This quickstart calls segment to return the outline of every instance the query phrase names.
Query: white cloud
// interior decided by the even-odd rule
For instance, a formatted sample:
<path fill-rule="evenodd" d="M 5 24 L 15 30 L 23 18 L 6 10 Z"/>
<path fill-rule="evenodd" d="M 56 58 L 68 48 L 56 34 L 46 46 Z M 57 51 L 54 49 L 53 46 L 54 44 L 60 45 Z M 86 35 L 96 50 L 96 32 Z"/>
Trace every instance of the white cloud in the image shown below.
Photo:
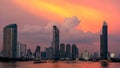
<path fill-rule="evenodd" d="M 67 30 L 75 28 L 79 23 L 80 25 L 80 20 L 75 16 L 69 18 L 65 18 L 64 23 L 63 22 L 62 27 L 65 29 L 69 29 Z"/>
<path fill-rule="evenodd" d="M 22 30 L 20 31 L 24 32 L 33 33 L 39 32 L 43 30 L 43 27 L 39 25 L 33 25 L 27 24 L 25 25 L 24 25 Z"/>
<path fill-rule="evenodd" d="M 54 22 L 50 22 L 44 27 L 43 27 L 46 31 L 50 31 L 54 28 L 51 27 L 55 26 L 53 25 L 60 26 L 60 24 Z"/>

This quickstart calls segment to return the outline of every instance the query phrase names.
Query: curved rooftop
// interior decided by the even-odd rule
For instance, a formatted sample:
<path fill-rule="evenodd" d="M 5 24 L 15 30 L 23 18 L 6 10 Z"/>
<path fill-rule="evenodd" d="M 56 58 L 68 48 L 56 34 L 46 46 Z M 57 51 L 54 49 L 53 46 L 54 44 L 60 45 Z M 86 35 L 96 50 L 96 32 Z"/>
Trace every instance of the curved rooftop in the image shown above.
<path fill-rule="evenodd" d="M 17 24 L 10 24 L 6 26 L 4 27 L 6 28 L 10 28 L 17 27 Z"/>

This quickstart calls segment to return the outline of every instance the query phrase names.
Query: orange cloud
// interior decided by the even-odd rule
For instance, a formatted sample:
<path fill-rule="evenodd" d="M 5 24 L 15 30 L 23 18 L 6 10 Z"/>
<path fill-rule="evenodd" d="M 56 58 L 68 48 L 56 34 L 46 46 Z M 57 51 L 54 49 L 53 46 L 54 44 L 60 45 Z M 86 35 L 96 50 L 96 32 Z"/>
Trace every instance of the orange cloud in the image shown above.
<path fill-rule="evenodd" d="M 100 12 L 96 10 L 95 9 L 80 5 L 76 4 L 78 5 L 70 3 L 69 4 L 66 0 L 66 2 L 62 2 L 59 0 L 50 0 L 52 1 L 48 0 L 50 1 L 46 0 L 13 0 L 13 2 L 23 8 L 27 11 L 34 14 L 35 15 L 40 16 L 49 20 L 57 21 L 61 22 L 65 17 L 69 17 L 76 16 L 81 20 L 81 25 L 80 25 L 76 28 L 81 29 L 85 31 L 97 32 L 100 30 L 96 30 L 91 24 L 93 24 L 94 22 L 95 25 L 100 27 L 100 25 L 99 21 L 103 20 L 103 14 Z M 97 21 L 99 22 L 96 22 Z"/>

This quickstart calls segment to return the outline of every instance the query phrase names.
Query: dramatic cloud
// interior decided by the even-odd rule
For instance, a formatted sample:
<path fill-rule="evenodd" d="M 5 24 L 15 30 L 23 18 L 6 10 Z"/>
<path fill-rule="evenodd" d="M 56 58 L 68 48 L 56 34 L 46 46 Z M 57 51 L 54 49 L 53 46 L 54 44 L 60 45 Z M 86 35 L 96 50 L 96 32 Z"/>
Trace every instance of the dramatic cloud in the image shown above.
<path fill-rule="evenodd" d="M 46 25 L 45 26 L 35 25 L 24 25 L 22 30 L 24 34 L 25 33 L 29 34 L 27 35 L 25 35 L 31 37 L 32 41 L 34 36 L 34 39 L 39 40 L 38 42 L 42 42 L 44 41 L 46 43 L 50 43 L 50 40 L 52 43 L 52 34 L 53 26 L 55 25 L 59 28 L 60 32 L 60 38 L 61 42 L 67 43 L 71 43 L 86 44 L 91 44 L 99 40 L 96 39 L 98 38 L 98 34 L 96 34 L 89 32 L 83 32 L 82 30 L 78 30 L 74 28 L 80 24 L 80 22 L 77 17 L 73 16 L 75 17 L 65 18 L 65 19 L 64 23 L 60 24 L 52 22 L 50 22 Z"/>

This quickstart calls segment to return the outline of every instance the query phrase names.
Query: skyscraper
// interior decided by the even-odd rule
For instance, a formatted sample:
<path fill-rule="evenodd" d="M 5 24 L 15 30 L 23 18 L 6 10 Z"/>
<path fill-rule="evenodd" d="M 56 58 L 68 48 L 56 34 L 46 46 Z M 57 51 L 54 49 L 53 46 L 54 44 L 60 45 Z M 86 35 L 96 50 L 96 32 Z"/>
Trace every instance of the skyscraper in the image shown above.
<path fill-rule="evenodd" d="M 104 21 L 102 28 L 102 34 L 100 36 L 100 55 L 102 60 L 107 60 L 108 58 L 108 34 L 107 27 L 107 23 Z"/>
<path fill-rule="evenodd" d="M 52 59 L 52 47 L 48 47 L 50 48 L 46 48 L 46 59 Z"/>
<path fill-rule="evenodd" d="M 86 50 L 81 54 L 83 55 L 81 55 L 83 60 L 89 60 L 90 59 L 90 55 L 88 51 Z"/>
<path fill-rule="evenodd" d="M 72 46 L 72 58 L 74 59 L 78 58 L 78 49 L 76 45 L 74 43 Z"/>
<path fill-rule="evenodd" d="M 40 50 L 40 46 L 37 46 L 34 54 L 36 60 L 41 60 L 41 55 Z"/>
<path fill-rule="evenodd" d="M 61 44 L 60 45 L 60 57 L 61 59 L 65 58 L 65 44 L 63 43 Z"/>
<path fill-rule="evenodd" d="M 42 51 L 41 54 L 41 58 L 42 60 L 46 60 L 47 59 L 46 56 L 46 51 Z"/>
<path fill-rule="evenodd" d="M 53 40 L 52 44 L 53 52 L 53 56 L 54 60 L 58 60 L 59 58 L 59 29 L 55 26 L 53 26 Z"/>
<path fill-rule="evenodd" d="M 26 58 L 26 44 L 23 44 L 19 42 L 17 44 L 17 58 L 24 58 L 22 57 Z"/>
<path fill-rule="evenodd" d="M 7 58 L 17 58 L 17 25 L 15 24 L 11 24 L 7 26 L 3 29 L 3 56 Z"/>
<path fill-rule="evenodd" d="M 71 49 L 70 44 L 66 44 L 66 58 L 71 58 Z"/>
<path fill-rule="evenodd" d="M 91 59 L 93 59 L 95 61 L 99 59 L 99 56 L 97 52 L 94 52 L 94 53 Z"/>
<path fill-rule="evenodd" d="M 31 50 L 32 49 L 27 49 L 27 57 L 28 59 L 32 59 L 33 58 L 33 54 Z"/>

